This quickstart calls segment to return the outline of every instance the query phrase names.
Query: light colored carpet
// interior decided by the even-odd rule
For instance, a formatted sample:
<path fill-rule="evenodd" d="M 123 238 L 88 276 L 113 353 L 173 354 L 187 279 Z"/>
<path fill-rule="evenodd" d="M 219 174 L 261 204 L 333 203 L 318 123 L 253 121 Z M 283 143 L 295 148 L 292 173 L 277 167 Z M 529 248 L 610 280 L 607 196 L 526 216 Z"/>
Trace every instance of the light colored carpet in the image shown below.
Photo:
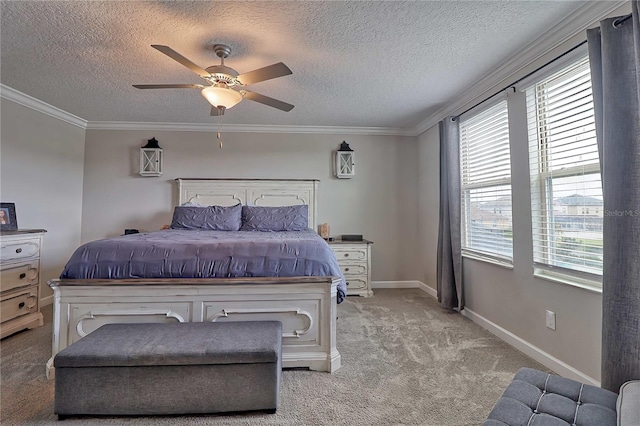
<path fill-rule="evenodd" d="M 44 308 L 46 323 L 44 327 L 18 333 L 0 341 L 1 365 L 1 409 L 0 420 L 3 425 L 83 424 L 104 425 L 202 425 L 209 424 L 232 425 L 422 425 L 445 426 L 481 424 L 519 368 L 525 366 L 547 370 L 539 364 L 460 315 L 441 309 L 433 298 L 416 289 L 377 289 L 373 298 L 350 297 L 338 307 L 338 348 L 342 355 L 342 368 L 333 374 L 300 370 L 285 370 L 282 375 L 281 402 L 276 414 L 251 413 L 247 414 L 163 417 L 79 418 L 58 423 L 53 412 L 54 382 L 46 379 L 44 366 L 51 353 L 51 306 Z M 159 392 L 182 392 L 178 389 L 158 389 Z"/>

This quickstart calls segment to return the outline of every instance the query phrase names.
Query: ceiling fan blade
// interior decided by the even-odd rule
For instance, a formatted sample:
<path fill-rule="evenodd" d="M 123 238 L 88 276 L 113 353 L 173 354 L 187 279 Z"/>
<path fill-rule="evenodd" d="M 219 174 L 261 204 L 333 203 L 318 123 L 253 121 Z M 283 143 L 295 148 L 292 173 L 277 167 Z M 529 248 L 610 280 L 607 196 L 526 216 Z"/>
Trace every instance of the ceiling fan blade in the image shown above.
<path fill-rule="evenodd" d="M 287 112 L 292 110 L 295 106 L 285 102 L 253 92 L 242 89 L 245 93 L 244 97 L 251 100 L 282 110 Z"/>
<path fill-rule="evenodd" d="M 133 87 L 140 89 L 160 89 L 181 88 L 186 88 L 203 89 L 205 86 L 197 84 L 150 84 L 146 85 L 133 85 Z"/>
<path fill-rule="evenodd" d="M 150 45 L 154 48 L 161 52 L 180 63 L 202 77 L 206 78 L 211 75 L 199 66 L 183 56 L 169 47 L 162 45 Z"/>
<path fill-rule="evenodd" d="M 220 109 L 214 106 L 212 106 L 210 115 L 213 116 L 220 116 L 224 115 L 224 108 Z"/>
<path fill-rule="evenodd" d="M 248 85 L 271 79 L 288 75 L 292 74 L 292 72 L 283 62 L 278 63 L 239 75 L 237 78 L 243 85 Z"/>

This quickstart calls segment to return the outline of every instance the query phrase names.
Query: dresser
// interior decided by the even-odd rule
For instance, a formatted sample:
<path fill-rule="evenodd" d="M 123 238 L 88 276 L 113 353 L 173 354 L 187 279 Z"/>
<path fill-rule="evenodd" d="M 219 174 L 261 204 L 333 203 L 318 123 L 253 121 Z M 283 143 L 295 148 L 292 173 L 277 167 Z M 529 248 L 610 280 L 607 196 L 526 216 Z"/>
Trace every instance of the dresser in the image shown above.
<path fill-rule="evenodd" d="M 373 243 L 367 240 L 357 241 L 343 241 L 338 239 L 328 242 L 335 254 L 340 268 L 346 279 L 347 289 L 347 295 L 357 295 L 367 297 L 373 296 L 373 292 L 371 288 L 371 247 Z"/>
<path fill-rule="evenodd" d="M 47 231 L 40 229 L 27 230 L 5 231 L 0 232 L 0 339 L 21 330 L 34 328 L 43 325 L 43 317 L 40 311 L 39 297 L 40 271 L 40 253 L 43 235 Z"/>

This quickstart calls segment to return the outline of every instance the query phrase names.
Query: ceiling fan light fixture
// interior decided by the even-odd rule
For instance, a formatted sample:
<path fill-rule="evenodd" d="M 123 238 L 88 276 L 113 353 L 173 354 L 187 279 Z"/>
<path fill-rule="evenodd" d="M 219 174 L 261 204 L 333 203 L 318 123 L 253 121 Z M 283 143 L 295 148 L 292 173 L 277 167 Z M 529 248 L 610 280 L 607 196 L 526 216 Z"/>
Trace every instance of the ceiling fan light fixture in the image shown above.
<path fill-rule="evenodd" d="M 211 86 L 203 89 L 201 92 L 210 104 L 216 107 L 223 107 L 227 109 L 231 108 L 239 103 L 243 98 L 242 94 L 226 87 L 215 86 Z"/>
<path fill-rule="evenodd" d="M 199 84 L 137 84 L 132 86 L 138 89 L 172 89 L 179 88 L 200 89 L 201 93 L 213 107 L 211 116 L 222 116 L 225 110 L 234 106 L 245 98 L 286 112 L 291 111 L 295 106 L 245 89 L 244 86 L 292 74 L 291 70 L 282 62 L 274 64 L 242 74 L 224 64 L 224 59 L 230 55 L 231 47 L 217 43 L 213 49 L 221 60 L 220 64 L 203 69 L 199 66 L 166 45 L 152 45 L 152 47 L 189 69 L 207 81 L 211 86 L 206 88 Z"/>

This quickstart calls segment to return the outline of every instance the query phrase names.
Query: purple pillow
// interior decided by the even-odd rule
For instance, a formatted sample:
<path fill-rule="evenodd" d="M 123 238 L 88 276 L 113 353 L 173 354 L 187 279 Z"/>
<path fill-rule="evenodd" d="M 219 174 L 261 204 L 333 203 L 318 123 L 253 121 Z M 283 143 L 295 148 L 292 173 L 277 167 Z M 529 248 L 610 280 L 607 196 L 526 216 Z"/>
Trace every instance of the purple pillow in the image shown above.
<path fill-rule="evenodd" d="M 222 206 L 194 207 L 195 206 L 179 206 L 175 207 L 172 221 L 170 229 L 195 229 L 225 231 L 239 231 L 241 224 L 241 217 L 242 207 L 240 203 L 236 205 L 228 207 Z"/>
<path fill-rule="evenodd" d="M 294 205 L 292 206 L 273 207 L 251 206 L 242 206 L 242 224 L 241 231 L 299 231 L 308 229 L 308 205 Z"/>

